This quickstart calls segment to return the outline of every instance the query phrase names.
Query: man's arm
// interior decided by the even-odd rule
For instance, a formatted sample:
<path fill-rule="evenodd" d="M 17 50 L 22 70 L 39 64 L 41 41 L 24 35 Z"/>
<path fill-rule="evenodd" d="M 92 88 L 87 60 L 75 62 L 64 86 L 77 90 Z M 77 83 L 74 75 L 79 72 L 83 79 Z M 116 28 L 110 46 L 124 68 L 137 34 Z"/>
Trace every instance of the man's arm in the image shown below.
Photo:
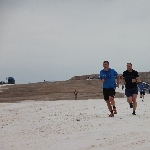
<path fill-rule="evenodd" d="M 104 79 L 102 77 L 102 71 L 100 71 L 99 80 L 100 82 L 104 82 Z"/>
<path fill-rule="evenodd" d="M 122 84 L 125 85 L 126 85 L 125 79 L 122 75 Z"/>
<path fill-rule="evenodd" d="M 120 88 L 119 87 L 120 79 L 120 75 L 117 75 L 117 82 L 116 87 Z"/>
<path fill-rule="evenodd" d="M 100 82 L 104 82 L 104 79 L 99 79 Z"/>
<path fill-rule="evenodd" d="M 116 87 L 120 88 L 119 87 L 120 79 L 120 75 L 113 69 L 112 68 L 113 74 L 116 78 L 117 80 Z"/>
<path fill-rule="evenodd" d="M 136 77 L 135 75 L 136 79 L 135 77 L 135 82 L 140 83 L 138 82 L 142 82 L 141 81 L 140 77 L 137 71 L 136 72 Z"/>
<path fill-rule="evenodd" d="M 136 77 L 136 81 L 137 83 L 141 82 L 141 81 L 140 77 Z"/>
<path fill-rule="evenodd" d="M 141 82 L 140 76 L 139 75 L 137 71 L 136 83 L 137 81 L 137 83 Z"/>

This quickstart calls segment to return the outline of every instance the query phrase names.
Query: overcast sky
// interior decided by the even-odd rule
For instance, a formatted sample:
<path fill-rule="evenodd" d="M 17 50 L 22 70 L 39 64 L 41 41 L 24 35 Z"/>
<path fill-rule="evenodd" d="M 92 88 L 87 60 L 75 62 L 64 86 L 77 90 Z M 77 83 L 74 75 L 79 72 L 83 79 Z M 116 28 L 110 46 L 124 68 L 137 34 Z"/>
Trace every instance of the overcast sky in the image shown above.
<path fill-rule="evenodd" d="M 114 68 L 118 73 L 122 73 L 126 68 L 126 63 L 130 61 L 133 65 L 133 68 L 139 72 L 146 71 L 150 71 L 150 0 L 12 0 L 0 0 L 0 81 L 6 81 L 6 77 L 13 76 L 18 84 L 23 83 L 59 80 L 66 80 L 76 75 L 95 74 L 99 74 L 100 69 L 103 69 L 102 64 L 104 60 L 108 60 L 110 63 L 110 68 Z"/>

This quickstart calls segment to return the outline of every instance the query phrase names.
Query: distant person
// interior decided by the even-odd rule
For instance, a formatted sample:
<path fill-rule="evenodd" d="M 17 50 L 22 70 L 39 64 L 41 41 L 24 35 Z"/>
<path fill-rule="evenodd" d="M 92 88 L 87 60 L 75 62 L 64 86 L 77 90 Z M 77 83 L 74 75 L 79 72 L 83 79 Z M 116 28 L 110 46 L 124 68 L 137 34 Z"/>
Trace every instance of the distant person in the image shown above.
<path fill-rule="evenodd" d="M 124 85 L 122 85 L 122 91 L 124 89 Z"/>
<path fill-rule="evenodd" d="M 78 93 L 75 89 L 74 93 L 75 97 L 75 100 L 77 100 L 77 95 Z"/>
<path fill-rule="evenodd" d="M 120 78 L 117 72 L 113 69 L 109 68 L 109 63 L 108 61 L 104 61 L 103 64 L 104 69 L 100 71 L 100 77 L 99 75 L 100 80 L 99 78 L 100 82 L 104 83 L 103 84 L 103 90 L 104 100 L 106 101 L 108 108 L 111 113 L 110 113 L 109 117 L 114 117 L 114 114 L 118 113 L 117 112 L 114 99 L 115 93 L 116 93 L 115 90 L 116 87 L 119 87 L 119 80 Z M 115 84 L 115 77 L 117 77 L 117 84 Z"/>
<path fill-rule="evenodd" d="M 137 106 L 137 102 L 136 99 L 138 94 L 138 90 L 137 83 L 141 82 L 140 81 L 140 78 L 137 71 L 136 71 L 132 69 L 132 65 L 131 63 L 127 63 L 127 70 L 123 72 L 122 79 L 125 86 L 125 94 L 127 97 L 127 101 L 130 105 L 130 108 L 133 108 L 133 113 L 131 114 L 136 115 L 136 112 L 135 111 Z"/>
<path fill-rule="evenodd" d="M 142 83 L 138 85 L 140 86 L 138 86 L 140 90 L 140 99 L 141 97 L 143 102 L 144 101 L 144 97 L 146 88 L 145 84 L 142 82 Z"/>

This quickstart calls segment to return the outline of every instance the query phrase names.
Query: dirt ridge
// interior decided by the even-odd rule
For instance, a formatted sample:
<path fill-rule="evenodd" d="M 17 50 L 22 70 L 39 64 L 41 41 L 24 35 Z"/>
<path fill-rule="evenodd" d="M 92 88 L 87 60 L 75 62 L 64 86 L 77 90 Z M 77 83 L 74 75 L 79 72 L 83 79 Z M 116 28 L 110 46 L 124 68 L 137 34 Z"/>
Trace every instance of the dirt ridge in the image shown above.
<path fill-rule="evenodd" d="M 98 99 L 103 98 L 102 89 L 102 84 L 97 80 L 68 80 L 66 81 L 46 82 L 33 83 L 27 84 L 18 84 L 10 86 L 4 86 L 2 90 L 4 91 L 2 92 L 0 92 L 0 102 L 14 102 L 26 100 L 46 100 L 50 101 L 55 100 L 74 100 L 74 90 L 76 89 L 78 92 L 78 100 Z M 117 92 L 116 97 L 122 97 L 125 96 L 121 93 L 118 93 Z"/>

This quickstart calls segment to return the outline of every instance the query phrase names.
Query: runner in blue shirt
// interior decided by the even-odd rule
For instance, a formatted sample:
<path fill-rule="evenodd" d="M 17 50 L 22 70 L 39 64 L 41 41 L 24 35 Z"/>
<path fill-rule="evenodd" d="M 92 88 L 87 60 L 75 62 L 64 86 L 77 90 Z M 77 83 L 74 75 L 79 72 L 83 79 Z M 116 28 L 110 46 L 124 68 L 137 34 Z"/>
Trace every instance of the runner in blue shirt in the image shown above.
<path fill-rule="evenodd" d="M 116 110 L 114 98 L 115 94 L 115 88 L 118 87 L 119 87 L 119 83 L 120 77 L 117 72 L 113 69 L 109 68 L 109 63 L 108 61 L 104 61 L 103 64 L 104 69 L 100 71 L 100 77 L 99 75 L 100 81 L 101 82 L 103 82 L 103 90 L 104 100 L 106 101 L 108 108 L 111 113 L 109 116 L 110 117 L 114 117 L 114 114 L 117 114 L 117 110 Z M 115 82 L 115 78 L 117 77 L 117 84 L 113 83 Z M 111 104 L 112 106 L 113 104 L 113 110 L 112 108 Z"/>
<path fill-rule="evenodd" d="M 143 82 L 138 85 L 138 86 L 140 90 L 140 98 L 143 98 L 142 101 L 144 101 L 144 98 L 146 87 L 144 83 Z"/>

